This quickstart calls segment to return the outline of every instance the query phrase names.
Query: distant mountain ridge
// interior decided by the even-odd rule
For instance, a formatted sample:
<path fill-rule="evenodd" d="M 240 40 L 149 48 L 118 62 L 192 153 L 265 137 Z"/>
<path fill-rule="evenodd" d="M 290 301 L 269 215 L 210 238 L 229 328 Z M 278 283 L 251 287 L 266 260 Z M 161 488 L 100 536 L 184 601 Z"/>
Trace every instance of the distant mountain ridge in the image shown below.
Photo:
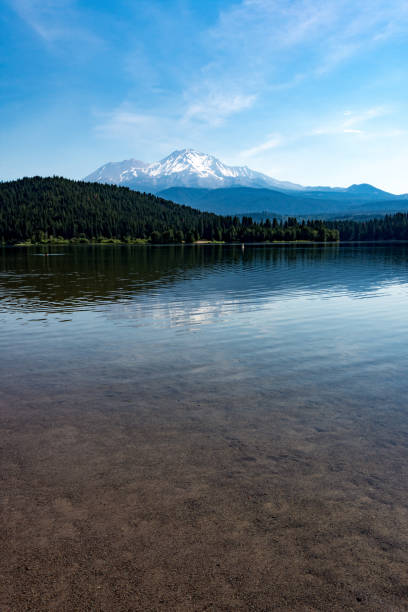
<path fill-rule="evenodd" d="M 306 194 L 302 191 L 287 191 L 283 192 L 271 189 L 242 187 L 226 188 L 212 190 L 208 189 L 175 187 L 161 191 L 158 196 L 205 211 L 223 215 L 246 214 L 265 212 L 264 217 L 277 215 L 288 216 L 305 215 L 355 215 L 359 213 L 378 213 L 395 212 L 408 210 L 408 198 L 398 196 L 380 197 L 379 193 L 372 198 L 353 197 L 352 191 L 344 194 L 332 193 L 323 197 L 321 192 L 310 191 Z"/>
<path fill-rule="evenodd" d="M 287 181 L 280 181 L 244 166 L 229 166 L 212 156 L 190 149 L 184 149 L 175 151 L 160 161 L 149 164 L 135 159 L 107 163 L 86 177 L 85 181 L 113 184 L 144 192 L 158 194 L 181 204 L 185 204 L 206 211 L 227 215 L 252 212 L 271 211 L 281 215 L 332 214 L 357 213 L 360 209 L 366 213 L 404 210 L 408 208 L 408 195 L 397 195 L 384 191 L 366 183 L 352 185 L 348 187 L 304 186 Z"/>

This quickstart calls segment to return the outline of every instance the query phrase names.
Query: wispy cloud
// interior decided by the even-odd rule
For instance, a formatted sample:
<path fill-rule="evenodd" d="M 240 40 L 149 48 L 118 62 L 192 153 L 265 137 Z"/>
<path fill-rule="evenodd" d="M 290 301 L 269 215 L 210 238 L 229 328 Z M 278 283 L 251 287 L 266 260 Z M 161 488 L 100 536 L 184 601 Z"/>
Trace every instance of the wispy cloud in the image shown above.
<path fill-rule="evenodd" d="M 240 154 L 243 158 L 254 157 L 269 150 L 279 147 L 282 143 L 281 137 L 274 135 L 272 135 L 265 141 L 251 148 L 247 149 L 241 151 Z"/>
<path fill-rule="evenodd" d="M 334 16 L 333 3 L 316 0 L 313 2 L 309 0 L 295 0 L 289 3 L 285 0 L 245 0 L 229 9 L 222 11 L 218 22 L 211 32 L 212 40 L 217 43 L 220 48 L 229 49 L 227 48 L 241 49 L 241 54 L 256 52 L 263 48 L 266 54 L 283 48 L 287 49 L 309 41 L 323 29 L 333 23 Z"/>
<path fill-rule="evenodd" d="M 271 134 L 267 139 L 252 147 L 239 151 L 239 158 L 243 160 L 261 156 L 266 152 L 284 147 L 288 149 L 298 144 L 307 142 L 316 137 L 340 137 L 345 134 L 359 136 L 367 140 L 379 140 L 402 137 L 408 134 L 408 130 L 397 128 L 391 128 L 385 125 L 376 125 L 375 120 L 392 115 L 392 108 L 379 106 L 354 111 L 348 110 L 326 119 L 324 123 L 311 129 L 298 131 L 286 130 L 284 134 Z"/>
<path fill-rule="evenodd" d="M 118 139 L 124 143 L 129 142 L 137 142 L 139 146 L 145 144 L 149 139 L 154 139 L 162 136 L 164 139 L 177 129 L 178 122 L 172 119 L 147 113 L 135 112 L 131 109 L 123 105 L 110 112 L 101 113 L 101 112 L 96 113 L 97 123 L 95 129 L 96 133 L 100 136 L 111 139 Z"/>
<path fill-rule="evenodd" d="M 343 128 L 350 128 L 353 126 L 382 117 L 388 114 L 390 114 L 391 110 L 383 106 L 379 106 L 366 109 L 358 112 L 346 111 L 345 116 L 348 118 L 343 121 Z"/>
<path fill-rule="evenodd" d="M 250 83 L 261 85 L 267 83 L 269 87 L 275 87 L 282 83 L 293 87 L 302 82 L 306 74 L 315 78 L 323 77 L 348 60 L 394 36 L 407 31 L 408 21 L 408 3 L 404 0 L 362 0 L 357 3 L 352 0 L 249 0 L 245 0 L 221 13 L 218 22 L 208 33 L 209 43 L 229 61 L 227 71 L 230 76 L 236 68 Z M 280 78 L 283 68 L 285 75 L 284 82 Z M 299 73 L 300 63 L 305 69 Z"/>
<path fill-rule="evenodd" d="M 204 97 L 199 96 L 195 96 L 196 99 L 188 105 L 183 115 L 183 121 L 188 122 L 195 120 L 214 126 L 220 125 L 225 119 L 231 115 L 252 107 L 256 99 L 256 95 L 237 93 L 210 92 L 204 93 Z"/>
<path fill-rule="evenodd" d="M 82 44 L 85 42 L 93 45 L 102 43 L 102 39 L 95 34 L 92 30 L 84 25 L 84 18 L 72 0 L 12 0 L 11 6 L 22 20 L 46 43 L 50 45 L 59 42 L 64 42 L 69 44 L 70 48 L 78 47 L 78 43 Z"/>
<path fill-rule="evenodd" d="M 112 143 L 119 143 L 123 148 L 130 147 L 139 151 L 155 149 L 155 155 L 166 154 L 173 149 L 189 146 L 200 147 L 204 133 L 208 130 L 208 123 L 201 121 L 197 121 L 195 117 L 187 119 L 182 108 L 171 114 L 152 110 L 151 112 L 142 112 L 135 110 L 132 104 L 125 103 L 108 112 L 95 112 L 96 123 L 94 128 L 95 134 L 99 138 Z"/>
<path fill-rule="evenodd" d="M 332 135 L 344 133 L 349 134 L 361 134 L 366 133 L 366 123 L 378 119 L 387 115 L 391 114 L 391 109 L 383 106 L 379 106 L 356 111 L 352 111 L 350 110 L 344 111 L 343 116 L 331 118 L 323 124 L 311 130 L 310 135 Z"/>
<path fill-rule="evenodd" d="M 97 118 L 96 133 L 102 136 L 114 139 L 132 140 L 140 143 L 146 140 L 160 139 L 163 144 L 163 139 L 167 138 L 170 142 L 180 142 L 180 146 L 203 133 L 209 128 L 218 128 L 227 119 L 234 114 L 250 108 L 255 102 L 255 96 L 236 93 L 209 92 L 200 96 L 195 90 L 189 93 L 189 98 L 181 103 L 169 103 L 167 108 L 149 112 L 141 112 L 132 104 L 128 102 L 122 104 L 110 112 L 96 113 Z"/>

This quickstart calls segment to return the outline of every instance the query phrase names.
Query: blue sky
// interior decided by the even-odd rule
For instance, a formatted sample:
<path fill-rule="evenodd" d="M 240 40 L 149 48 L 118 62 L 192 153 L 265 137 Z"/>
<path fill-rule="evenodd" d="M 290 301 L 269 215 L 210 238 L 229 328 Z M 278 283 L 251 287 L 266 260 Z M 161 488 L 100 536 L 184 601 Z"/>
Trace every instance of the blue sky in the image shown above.
<path fill-rule="evenodd" d="M 217 156 L 228 164 L 246 165 L 278 178 L 310 185 L 345 185 L 366 181 L 399 194 L 408 190 L 408 0 L 204 0 L 118 0 L 114 1 L 32 0 L 0 0 L 0 45 L 1 53 L 0 176 L 1 180 L 36 174 L 81 178 L 104 163 L 132 157 L 152 162 L 179 148 L 191 147 Z"/>

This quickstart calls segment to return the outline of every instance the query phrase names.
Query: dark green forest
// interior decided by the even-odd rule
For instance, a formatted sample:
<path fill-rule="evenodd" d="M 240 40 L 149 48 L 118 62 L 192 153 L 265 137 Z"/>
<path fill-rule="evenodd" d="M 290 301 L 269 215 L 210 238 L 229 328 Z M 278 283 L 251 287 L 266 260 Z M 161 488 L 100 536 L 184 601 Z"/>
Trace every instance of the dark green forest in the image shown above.
<path fill-rule="evenodd" d="M 381 218 L 375 218 L 358 221 L 354 220 L 347 220 L 325 221 L 325 225 L 331 229 L 336 229 L 339 231 L 340 239 L 344 241 L 366 241 L 389 240 L 408 240 L 408 213 L 395 213 L 397 214 L 387 215 Z"/>
<path fill-rule="evenodd" d="M 361 221 L 351 220 L 299 220 L 291 217 L 285 220 L 254 220 L 249 216 L 222 216 L 196 210 L 188 206 L 179 205 L 151 194 L 137 192 L 124 187 L 70 180 L 58 177 L 48 178 L 34 177 L 0 183 L 0 243 L 5 244 L 27 243 L 90 242 L 111 242 L 190 243 L 201 240 L 235 242 L 292 241 L 298 240 L 313 241 L 343 241 L 408 240 L 408 213 L 400 213 Z"/>
<path fill-rule="evenodd" d="M 199 211 L 187 206 L 179 205 L 151 194 L 136 192 L 124 187 L 70 180 L 59 177 L 46 178 L 34 177 L 0 183 L 0 240 L 3 244 L 30 243 L 50 243 L 68 240 L 72 242 L 113 242 L 118 241 L 130 243 L 143 240 L 153 243 L 190 243 L 198 240 L 254 242 L 283 240 L 338 241 L 338 231 L 333 227 L 329 228 L 320 221 L 298 221 L 292 217 L 285 221 L 269 220 L 255 222 L 249 217 L 223 216 Z"/>

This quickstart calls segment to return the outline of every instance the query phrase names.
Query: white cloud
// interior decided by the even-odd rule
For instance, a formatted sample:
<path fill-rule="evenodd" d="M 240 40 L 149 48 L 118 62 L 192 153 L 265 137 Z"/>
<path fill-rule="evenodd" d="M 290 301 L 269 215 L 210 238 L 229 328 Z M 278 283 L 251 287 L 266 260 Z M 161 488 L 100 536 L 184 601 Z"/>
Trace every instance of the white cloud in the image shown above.
<path fill-rule="evenodd" d="M 143 142 L 155 140 L 160 141 L 162 146 L 165 140 L 172 143 L 179 142 L 182 147 L 193 138 L 197 138 L 208 130 L 208 127 L 217 128 L 229 117 L 251 107 L 255 101 L 255 96 L 237 93 L 233 94 L 207 93 L 206 97 L 199 97 L 198 92 L 194 91 L 193 93 L 189 92 L 189 100 L 184 100 L 184 104 L 177 104 L 169 101 L 167 108 L 149 112 L 142 112 L 129 102 L 124 103 L 110 112 L 96 113 L 97 123 L 95 128 L 97 135 L 112 139 L 122 139 L 127 142 L 132 140 L 140 146 Z"/>
<path fill-rule="evenodd" d="M 251 107 L 254 103 L 256 99 L 256 95 L 247 95 L 239 93 L 233 94 L 227 94 L 218 92 L 209 93 L 203 98 L 197 95 L 196 100 L 190 102 L 185 111 L 183 118 L 185 122 L 196 120 L 215 126 L 219 125 L 229 116 Z"/>
<path fill-rule="evenodd" d="M 216 54 L 223 58 L 222 68 L 229 76 L 233 75 L 259 87 L 293 87 L 302 82 L 306 74 L 313 78 L 321 78 L 358 54 L 392 37 L 408 30 L 408 3 L 404 0 L 361 0 L 357 3 L 353 0 L 269 0 L 243 0 L 238 4 L 221 12 L 218 22 L 208 33 L 208 44 L 213 46 Z M 280 77 L 283 67 L 285 75 L 284 82 Z M 303 64 L 305 69 L 299 72 L 299 64 Z"/>
<path fill-rule="evenodd" d="M 240 152 L 240 156 L 244 157 L 253 157 L 258 155 L 266 151 L 279 147 L 282 143 L 281 137 L 276 136 L 272 136 L 265 141 L 251 148 L 244 150 Z"/>
<path fill-rule="evenodd" d="M 293 47 L 298 45 L 318 34 L 322 28 L 328 27 L 333 23 L 336 4 L 317 0 L 294 0 L 290 3 L 285 0 L 243 0 L 240 4 L 221 12 L 218 24 L 211 30 L 212 40 L 218 43 L 219 47 L 241 49 L 241 54 L 257 52 L 263 47 L 265 54 L 277 49 Z"/>
<path fill-rule="evenodd" d="M 96 44 L 100 45 L 102 41 L 93 31 L 84 25 L 84 21 L 83 17 L 77 9 L 73 0 L 13 0 L 10 4 L 18 15 L 45 43 L 52 44 L 57 42 L 64 42 L 68 44 L 71 49 L 78 49 L 78 43 Z M 80 46 L 78 51 L 82 51 L 82 46 Z"/>
<path fill-rule="evenodd" d="M 212 99 L 212 104 L 199 103 L 177 107 L 173 112 L 140 112 L 128 103 L 123 104 L 109 112 L 95 112 L 96 123 L 95 132 L 98 137 L 127 146 L 132 146 L 132 150 L 140 151 L 156 149 L 155 155 L 168 154 L 171 150 L 188 146 L 201 148 L 203 139 L 208 132 L 209 127 L 217 129 L 230 114 L 242 110 L 252 103 L 252 99 L 236 97 L 232 99 L 226 98 Z"/>
<path fill-rule="evenodd" d="M 163 140 L 177 130 L 178 122 L 167 117 L 147 113 L 135 112 L 125 104 L 110 112 L 104 113 L 97 113 L 97 123 L 95 130 L 98 135 L 109 139 L 122 141 L 123 143 L 132 142 L 138 143 L 138 148 L 150 139 L 157 139 L 161 137 Z"/>
<path fill-rule="evenodd" d="M 348 112 L 347 119 L 343 121 L 343 125 L 345 128 L 349 128 L 357 124 L 365 123 L 365 122 L 381 117 L 390 113 L 391 111 L 383 106 L 379 106 L 366 109 L 365 110 L 353 113 L 354 112 Z"/>
<path fill-rule="evenodd" d="M 370 121 L 383 117 L 391 113 L 391 109 L 383 106 L 379 106 L 356 111 L 347 110 L 343 112 L 343 116 L 340 120 L 337 116 L 331 118 L 323 125 L 311 130 L 310 135 L 332 135 L 344 133 L 353 134 L 360 134 L 367 133 L 367 129 L 362 129 L 361 124 L 365 124 Z"/>

